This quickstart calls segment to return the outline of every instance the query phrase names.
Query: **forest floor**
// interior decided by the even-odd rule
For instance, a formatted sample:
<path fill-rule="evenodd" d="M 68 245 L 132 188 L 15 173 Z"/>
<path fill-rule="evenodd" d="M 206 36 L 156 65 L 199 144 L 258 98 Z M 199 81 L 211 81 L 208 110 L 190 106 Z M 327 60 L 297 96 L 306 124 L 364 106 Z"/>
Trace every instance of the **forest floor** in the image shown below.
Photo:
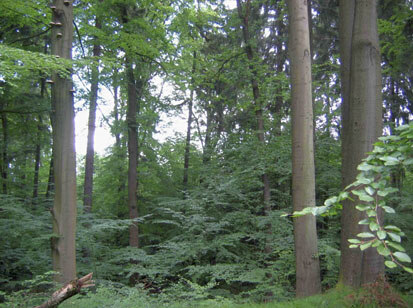
<path fill-rule="evenodd" d="M 127 297 L 122 299 L 106 298 L 104 294 L 88 296 L 82 296 L 67 300 L 59 307 L 64 308 L 80 308 L 84 307 L 91 308 L 113 307 L 120 308 L 154 308 L 158 307 L 179 308 L 251 308 L 342 308 L 359 308 L 363 307 L 372 308 L 390 307 L 394 308 L 399 307 L 413 307 L 413 295 L 400 296 L 399 294 L 393 291 L 384 290 L 365 290 L 356 292 L 346 289 L 333 289 L 322 294 L 305 298 L 282 302 L 256 303 L 249 303 L 239 304 L 228 302 L 205 301 L 165 303 L 152 303 L 140 298 Z"/>

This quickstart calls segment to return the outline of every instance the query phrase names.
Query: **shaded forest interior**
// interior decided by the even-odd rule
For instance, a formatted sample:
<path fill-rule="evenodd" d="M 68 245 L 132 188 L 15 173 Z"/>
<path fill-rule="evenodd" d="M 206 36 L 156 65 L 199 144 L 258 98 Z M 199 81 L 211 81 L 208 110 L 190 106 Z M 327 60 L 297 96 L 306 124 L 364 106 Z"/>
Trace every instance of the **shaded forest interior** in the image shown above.
<path fill-rule="evenodd" d="M 408 0 L 190 0 L 84 0 L 0 0 L 0 307 L 29 307 L 42 304 L 61 285 L 93 272 L 94 286 L 62 303 L 61 307 L 161 307 L 232 305 L 248 302 L 284 302 L 322 293 L 334 288 L 344 294 L 327 293 L 325 299 L 336 297 L 347 304 L 405 307 L 413 303 L 413 281 L 411 261 L 413 254 L 413 126 L 409 124 L 413 117 L 413 2 Z M 82 112 L 87 112 L 85 155 L 77 154 L 75 119 Z M 95 150 L 104 137 L 113 141 L 105 151 Z M 317 296 L 313 303 L 302 301 L 303 307 L 320 307 Z M 353 293 L 347 287 L 358 289 L 363 286 L 365 291 Z"/>

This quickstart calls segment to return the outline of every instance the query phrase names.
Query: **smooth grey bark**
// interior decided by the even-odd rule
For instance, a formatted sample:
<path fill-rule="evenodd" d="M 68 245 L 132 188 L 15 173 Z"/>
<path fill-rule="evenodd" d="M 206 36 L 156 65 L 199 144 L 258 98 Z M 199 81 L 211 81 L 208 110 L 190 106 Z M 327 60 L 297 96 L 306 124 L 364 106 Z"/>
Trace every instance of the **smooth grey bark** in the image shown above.
<path fill-rule="evenodd" d="M 98 98 L 99 82 L 99 61 L 97 60 L 92 67 L 91 72 L 91 82 L 90 101 L 89 110 L 88 127 L 87 146 L 85 168 L 84 193 L 83 203 L 85 212 L 90 213 L 92 209 L 93 197 L 93 185 L 94 163 L 94 138 L 96 126 L 96 111 Z M 93 48 L 93 56 L 96 60 L 101 54 L 101 48 L 100 44 L 95 41 Z M 101 29 L 101 22 L 97 16 L 95 19 L 95 29 Z M 95 36 L 95 40 L 97 39 Z"/>
<path fill-rule="evenodd" d="M 76 176 L 74 126 L 73 87 L 73 83 L 70 77 L 62 77 L 55 73 L 52 76 L 52 105 L 55 109 L 54 113 L 55 121 L 53 129 L 54 169 L 55 188 L 54 203 L 52 212 L 53 220 L 53 232 L 56 236 L 52 238 L 53 269 L 59 273 L 55 278 L 58 282 L 66 283 L 76 278 L 76 250 L 75 243 L 76 221 Z M 52 13 L 51 54 L 67 59 L 71 59 L 72 55 L 73 25 L 73 8 L 72 1 L 54 0 L 51 7 Z"/>
<path fill-rule="evenodd" d="M 292 184 L 293 210 L 299 211 L 306 207 L 315 206 L 315 178 L 313 132 L 313 127 L 311 59 L 307 2 L 299 0 L 289 0 L 288 4 L 289 20 L 289 50 L 291 69 L 291 83 L 292 91 L 291 95 L 292 109 Z M 302 217 L 294 218 L 294 233 L 296 268 L 296 296 L 300 297 L 313 295 L 321 292 L 320 272 L 317 242 L 316 221 L 314 216 L 308 215 Z"/>
<path fill-rule="evenodd" d="M 354 181 L 358 172 L 357 167 L 368 151 L 372 150 L 373 144 L 382 133 L 382 114 L 380 54 L 377 27 L 377 2 L 374 0 L 342 1 L 340 3 L 340 33 L 342 65 L 342 132 L 342 183 L 344 187 Z M 384 271 L 383 259 L 377 252 L 375 248 L 370 248 L 364 251 L 349 248 L 348 239 L 358 237 L 356 235 L 367 228 L 357 223 L 365 217 L 365 213 L 358 211 L 355 207 L 355 203 L 347 200 L 343 205 L 341 224 L 341 250 L 340 283 L 354 287 L 359 287 L 363 284 L 375 281 Z"/>

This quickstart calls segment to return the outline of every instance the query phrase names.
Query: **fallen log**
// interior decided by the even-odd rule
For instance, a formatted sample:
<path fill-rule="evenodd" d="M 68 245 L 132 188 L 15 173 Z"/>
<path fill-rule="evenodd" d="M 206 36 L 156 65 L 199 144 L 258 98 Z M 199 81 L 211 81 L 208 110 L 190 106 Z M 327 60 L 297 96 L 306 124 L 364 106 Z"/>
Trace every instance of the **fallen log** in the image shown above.
<path fill-rule="evenodd" d="M 38 306 L 33 308 L 55 308 L 64 301 L 69 298 L 79 293 L 81 289 L 89 287 L 94 286 L 92 279 L 93 273 L 90 273 L 85 276 L 81 278 L 73 280 L 65 285 L 61 288 L 53 293 L 50 299 Z"/>

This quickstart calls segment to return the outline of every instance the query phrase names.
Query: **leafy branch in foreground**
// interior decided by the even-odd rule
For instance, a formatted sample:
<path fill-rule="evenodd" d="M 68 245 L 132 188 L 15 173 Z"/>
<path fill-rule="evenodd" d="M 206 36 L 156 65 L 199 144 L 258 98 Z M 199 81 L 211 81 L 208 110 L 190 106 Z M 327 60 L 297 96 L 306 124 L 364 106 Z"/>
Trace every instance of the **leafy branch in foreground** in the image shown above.
<path fill-rule="evenodd" d="M 392 225 L 383 225 L 380 215 L 383 211 L 389 214 L 394 214 L 396 210 L 388 204 L 390 195 L 400 190 L 391 186 L 391 176 L 397 172 L 405 171 L 413 165 L 413 124 L 401 126 L 397 128 L 397 135 L 393 135 L 380 137 L 373 150 L 362 162 L 358 167 L 359 173 L 353 183 L 348 186 L 337 196 L 332 197 L 326 200 L 323 206 L 317 207 L 308 207 L 300 211 L 294 212 L 292 216 L 297 217 L 309 214 L 317 215 L 334 214 L 342 207 L 341 202 L 346 199 L 354 201 L 352 197 L 357 196 L 360 203 L 355 206 L 358 210 L 366 213 L 366 218 L 360 221 L 359 225 L 367 225 L 369 230 L 358 234 L 359 239 L 349 239 L 350 248 L 358 248 L 364 250 L 370 247 L 376 248 L 379 254 L 386 258 L 385 265 L 390 268 L 399 266 L 408 272 L 413 274 L 413 269 L 404 264 L 411 263 L 411 259 L 401 244 L 401 237 L 405 235 L 399 227 Z"/>

